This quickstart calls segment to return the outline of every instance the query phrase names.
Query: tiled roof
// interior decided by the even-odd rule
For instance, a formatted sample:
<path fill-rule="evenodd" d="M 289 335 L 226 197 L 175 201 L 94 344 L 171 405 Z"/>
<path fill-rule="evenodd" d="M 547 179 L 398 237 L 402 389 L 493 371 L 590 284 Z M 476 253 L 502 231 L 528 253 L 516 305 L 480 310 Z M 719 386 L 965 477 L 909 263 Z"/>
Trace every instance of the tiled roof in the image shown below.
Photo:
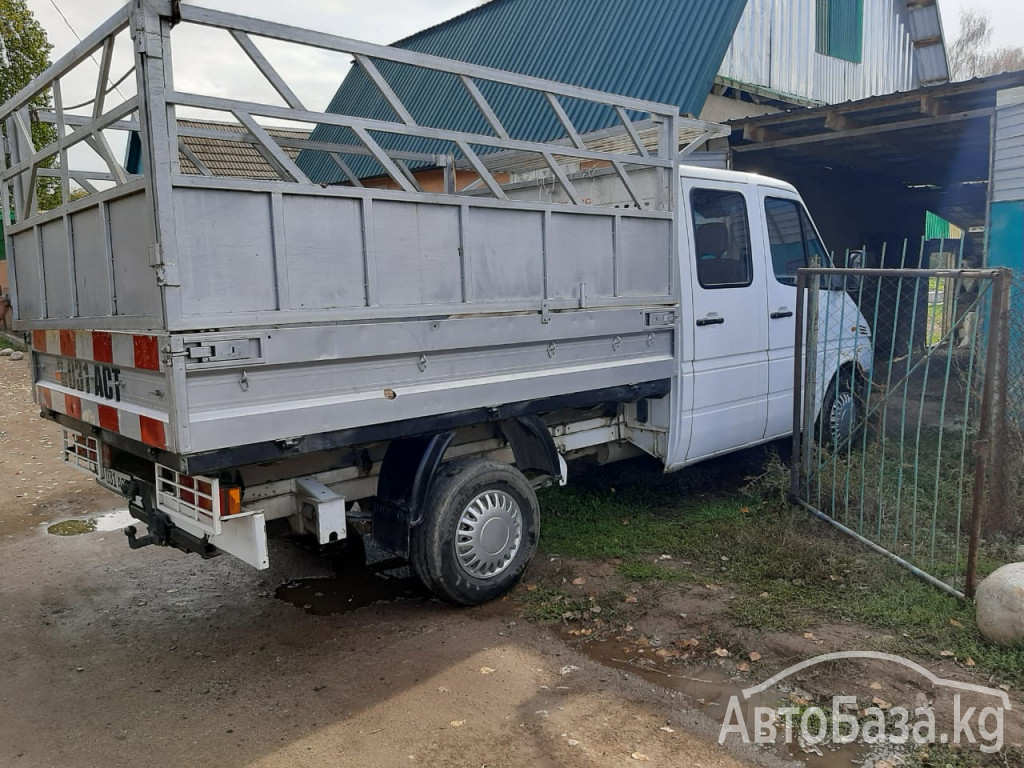
<path fill-rule="evenodd" d="M 280 175 L 252 143 L 209 137 L 181 136 L 181 141 L 215 176 L 226 177 L 278 180 Z M 241 134 L 246 132 L 241 125 L 181 118 L 178 122 L 180 128 Z M 273 137 L 278 138 L 304 140 L 309 138 L 310 131 L 274 128 L 268 128 L 267 132 Z M 182 173 L 192 175 L 203 175 L 198 167 L 190 160 L 185 152 L 179 152 Z M 301 150 L 284 146 L 284 151 L 294 160 Z"/>

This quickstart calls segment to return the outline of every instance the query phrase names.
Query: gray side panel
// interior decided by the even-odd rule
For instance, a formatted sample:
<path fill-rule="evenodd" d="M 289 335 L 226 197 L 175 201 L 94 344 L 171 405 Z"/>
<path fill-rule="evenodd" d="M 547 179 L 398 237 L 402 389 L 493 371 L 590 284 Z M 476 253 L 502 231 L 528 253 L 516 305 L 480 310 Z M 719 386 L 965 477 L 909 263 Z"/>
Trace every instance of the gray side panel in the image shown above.
<path fill-rule="evenodd" d="M 111 309 L 109 277 L 107 264 L 104 226 L 99 208 L 95 207 L 71 216 L 75 253 L 76 275 L 76 287 L 80 314 L 84 316 L 93 316 L 97 317 L 109 314 Z"/>
<path fill-rule="evenodd" d="M 134 182 L 128 186 L 97 193 L 71 203 L 63 214 L 55 210 L 40 214 L 35 225 L 17 224 L 12 227 L 12 280 L 17 290 L 17 310 L 21 329 L 160 330 L 163 326 L 163 299 L 151 261 L 156 240 L 152 223 L 152 211 L 143 185 Z M 45 292 L 40 284 L 40 272 L 44 272 Z"/>
<path fill-rule="evenodd" d="M 642 219 L 623 217 L 620 222 L 620 252 L 618 256 L 619 296 L 638 297 L 671 294 L 672 255 L 672 223 L 666 220 Z"/>
<path fill-rule="evenodd" d="M 636 309 L 553 312 L 546 324 L 536 313 L 486 317 L 458 316 L 433 320 L 254 329 L 246 335 L 221 333 L 184 336 L 184 344 L 217 344 L 217 340 L 259 339 L 247 347 L 258 352 L 245 361 L 186 361 L 185 374 L 192 453 L 371 425 L 670 378 L 675 375 L 673 327 L 646 327 L 644 311 Z"/>
<path fill-rule="evenodd" d="M 178 190 L 175 199 L 175 216 L 183 311 L 185 315 L 232 312 L 249 312 L 278 309 L 270 197 L 261 193 L 190 190 Z"/>
<path fill-rule="evenodd" d="M 110 276 L 106 262 L 106 247 L 103 241 L 106 235 L 98 208 L 91 208 L 71 216 L 72 231 L 75 244 L 75 285 L 78 292 L 78 313 L 88 317 L 109 314 L 111 310 L 111 294 Z"/>
<path fill-rule="evenodd" d="M 580 284 L 585 284 L 586 297 L 614 297 L 614 220 L 609 217 L 597 218 L 585 215 L 556 213 L 551 216 L 549 271 L 549 294 L 551 298 L 580 298 Z"/>
<path fill-rule="evenodd" d="M 16 283 L 18 302 L 17 309 L 19 320 L 35 320 L 44 318 L 40 280 L 40 266 L 37 251 L 36 234 L 34 230 L 29 230 L 13 236 L 14 254 L 8 254 L 9 263 L 13 265 L 13 273 L 9 277 Z"/>
<path fill-rule="evenodd" d="M 1001 105 L 997 111 L 995 138 L 992 193 L 994 202 L 1000 202 L 1024 199 L 1024 89 L 1016 89 L 1005 94 L 1000 94 Z"/>
<path fill-rule="evenodd" d="M 472 271 L 472 297 L 477 301 L 542 300 L 544 295 L 543 213 L 532 211 L 472 208 L 467 227 L 467 249 Z"/>
<path fill-rule="evenodd" d="M 154 243 L 152 220 L 152 211 L 145 195 L 140 193 L 135 195 L 110 202 L 107 208 L 110 222 L 111 242 L 115 291 L 117 295 L 117 314 L 135 316 L 160 316 L 161 296 L 154 269 L 150 265 L 150 250 Z"/>
<path fill-rule="evenodd" d="M 374 205 L 374 245 L 376 272 L 379 283 L 379 305 L 388 306 L 454 304 L 462 300 L 462 282 L 460 253 L 459 209 L 453 206 L 436 206 L 425 204 L 377 201 Z"/>
<path fill-rule="evenodd" d="M 361 307 L 366 305 L 366 282 L 363 253 L 362 222 L 359 201 L 336 198 L 284 197 L 284 239 L 287 257 L 287 271 L 290 290 L 290 308 L 295 309 Z"/>
<path fill-rule="evenodd" d="M 47 315 L 51 318 L 65 318 L 72 316 L 72 302 L 70 286 L 70 271 L 68 257 L 68 241 L 66 228 L 62 218 L 39 226 L 40 230 L 47 304 Z"/>

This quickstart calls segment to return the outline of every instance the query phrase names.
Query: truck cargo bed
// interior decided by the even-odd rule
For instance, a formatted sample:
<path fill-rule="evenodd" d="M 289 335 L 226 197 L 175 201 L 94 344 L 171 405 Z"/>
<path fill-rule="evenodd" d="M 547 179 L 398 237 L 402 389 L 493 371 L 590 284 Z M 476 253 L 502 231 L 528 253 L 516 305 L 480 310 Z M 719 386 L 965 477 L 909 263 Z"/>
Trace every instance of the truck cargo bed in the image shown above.
<path fill-rule="evenodd" d="M 228 31 L 287 103 L 285 107 L 176 90 L 171 69 L 172 21 L 164 3 L 145 0 L 117 14 L 0 111 L 13 145 L 2 182 L 4 200 L 20 214 L 6 228 L 18 327 L 32 331 L 38 401 L 44 409 L 175 456 L 199 454 L 411 420 L 669 380 L 676 372 L 677 214 L 679 139 L 696 140 L 722 132 L 720 127 L 681 119 L 674 108 L 184 5 L 181 22 Z M 352 54 L 399 117 L 393 122 L 308 110 L 258 51 L 254 39 L 274 39 Z M 32 97 L 53 90 L 60 77 L 94 53 L 114 59 L 123 48 L 135 65 L 135 93 L 114 106 L 103 92 L 78 115 L 58 109 L 41 117 L 57 126 L 53 144 L 37 147 L 26 129 Z M 487 126 L 476 134 L 450 126 L 420 126 L 382 74 L 384 64 L 432 69 L 463 80 Z M 190 130 L 176 115 L 185 108 L 231 116 L 230 140 L 256 149 L 279 174 L 275 180 L 218 175 L 180 149 Z M 548 143 L 510 135 L 476 84 L 516 88 L 549 101 L 565 132 Z M 376 181 L 342 172 L 335 183 L 316 183 L 286 149 L 326 154 L 347 170 L 353 158 L 371 158 L 385 173 Z M 618 143 L 577 133 L 563 103 L 594 103 L 621 117 Z M 265 127 L 268 123 L 342 126 L 353 133 L 351 145 L 274 138 Z M 130 133 L 142 167 L 116 161 L 108 134 Z M 107 170 L 75 168 L 67 151 L 82 142 L 95 150 Z M 40 178 L 60 185 L 64 204 L 41 211 L 36 186 Z M 426 192 L 416 172 L 429 166 L 445 171 L 444 189 Z M 579 179 L 584 167 L 603 170 L 600 183 Z"/>

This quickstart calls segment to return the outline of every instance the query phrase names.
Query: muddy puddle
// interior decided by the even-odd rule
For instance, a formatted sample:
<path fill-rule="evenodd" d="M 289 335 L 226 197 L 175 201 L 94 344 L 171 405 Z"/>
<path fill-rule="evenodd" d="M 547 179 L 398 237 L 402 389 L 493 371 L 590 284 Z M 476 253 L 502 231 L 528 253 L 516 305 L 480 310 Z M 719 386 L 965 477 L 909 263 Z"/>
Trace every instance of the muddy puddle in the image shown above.
<path fill-rule="evenodd" d="M 279 586 L 275 592 L 277 599 L 291 604 L 313 615 L 337 615 L 381 602 L 388 602 L 402 598 L 418 598 L 425 594 L 418 581 L 400 571 L 383 571 L 378 568 L 366 567 L 357 569 L 350 569 L 340 576 L 296 579 Z"/>
<path fill-rule="evenodd" d="M 138 522 L 132 517 L 127 509 L 123 509 L 88 518 L 78 518 L 61 521 L 47 526 L 48 534 L 63 536 L 71 536 L 97 532 L 108 532 L 121 530 Z"/>
<path fill-rule="evenodd" d="M 644 655 L 627 654 L 622 642 L 608 640 L 587 642 L 582 644 L 572 643 L 581 653 L 605 666 L 634 674 L 649 682 L 684 695 L 692 705 L 720 724 L 725 722 L 731 698 L 737 696 L 747 728 L 753 730 L 756 707 L 776 708 L 784 705 L 788 695 L 797 689 L 780 687 L 754 694 L 744 701 L 743 689 L 755 687 L 760 681 L 756 676 L 746 675 L 738 676 L 731 668 L 707 666 L 678 666 L 658 660 L 650 650 Z M 872 747 L 856 744 L 832 747 L 826 744 L 819 745 L 820 754 L 804 751 L 798 744 L 788 745 L 779 743 L 776 747 L 778 757 L 799 761 L 810 768 L 872 768 L 891 764 L 892 754 L 872 754 Z M 572 639 L 561 633 L 561 640 L 566 641 Z M 733 733 L 729 738 L 741 738 Z"/>

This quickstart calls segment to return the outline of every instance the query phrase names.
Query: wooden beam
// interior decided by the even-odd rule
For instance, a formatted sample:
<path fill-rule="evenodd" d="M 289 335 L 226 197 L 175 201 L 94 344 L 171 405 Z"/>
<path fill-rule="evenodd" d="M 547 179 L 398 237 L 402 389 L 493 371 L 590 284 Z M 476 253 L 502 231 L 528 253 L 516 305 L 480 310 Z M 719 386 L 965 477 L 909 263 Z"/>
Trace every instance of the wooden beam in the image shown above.
<path fill-rule="evenodd" d="M 749 141 L 761 143 L 779 141 L 786 138 L 785 134 L 767 127 L 747 124 L 744 126 L 743 137 L 745 141 Z"/>
<path fill-rule="evenodd" d="M 846 132 L 864 127 L 864 124 L 844 115 L 836 113 L 831 113 L 826 117 L 825 124 L 825 128 L 830 131 L 835 132 Z"/>
<path fill-rule="evenodd" d="M 732 147 L 733 151 L 737 153 L 758 151 L 811 144 L 865 136 L 899 132 L 967 120 L 992 117 L 993 110 L 987 108 L 957 113 L 940 117 L 933 117 L 869 126 L 843 131 L 837 131 L 825 134 L 815 134 L 756 144 Z"/>
<path fill-rule="evenodd" d="M 943 103 L 938 99 L 929 95 L 922 95 L 920 101 L 920 106 L 922 114 L 936 117 L 943 116 L 949 113 L 948 106 Z"/>

